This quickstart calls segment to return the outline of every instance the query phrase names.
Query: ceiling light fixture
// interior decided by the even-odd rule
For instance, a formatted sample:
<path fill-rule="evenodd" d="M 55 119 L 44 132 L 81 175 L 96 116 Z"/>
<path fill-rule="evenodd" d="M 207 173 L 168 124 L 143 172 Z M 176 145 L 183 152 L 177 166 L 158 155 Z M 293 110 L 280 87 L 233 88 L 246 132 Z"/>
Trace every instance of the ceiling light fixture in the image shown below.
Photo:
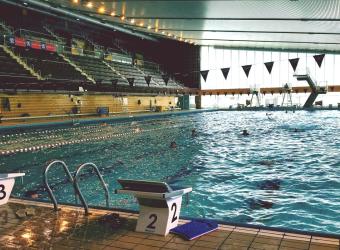
<path fill-rule="evenodd" d="M 86 5 L 87 8 L 92 8 L 93 7 L 93 3 L 92 2 L 88 2 Z"/>
<path fill-rule="evenodd" d="M 106 7 L 102 6 L 98 8 L 98 12 L 101 14 L 105 13 L 105 8 Z"/>

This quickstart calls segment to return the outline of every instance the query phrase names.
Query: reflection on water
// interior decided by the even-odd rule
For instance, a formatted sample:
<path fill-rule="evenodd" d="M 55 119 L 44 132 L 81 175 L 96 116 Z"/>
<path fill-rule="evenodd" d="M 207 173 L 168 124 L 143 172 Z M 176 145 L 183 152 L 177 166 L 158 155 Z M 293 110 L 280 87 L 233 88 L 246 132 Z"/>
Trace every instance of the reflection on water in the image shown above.
<path fill-rule="evenodd" d="M 50 143 L 86 138 L 91 139 L 85 143 L 78 143 L 27 153 L 19 153 L 11 156 L 1 157 L 0 167 L 8 172 L 19 171 L 27 173 L 23 184 L 17 183 L 13 194 L 23 196 L 31 191 L 36 192 L 40 199 L 48 199 L 42 183 L 43 166 L 49 159 L 60 159 L 65 161 L 73 172 L 79 164 L 86 162 L 94 162 L 100 169 L 112 192 L 118 185 L 115 179 L 122 178 L 161 180 L 171 184 L 193 186 L 190 205 L 183 208 L 182 215 L 213 218 L 236 222 L 241 222 L 316 231 L 340 233 L 340 178 L 340 160 L 339 151 L 340 113 L 335 111 L 307 112 L 301 111 L 294 113 L 274 112 L 269 120 L 265 112 L 220 112 L 197 113 L 186 116 L 173 116 L 166 118 L 111 124 L 104 126 L 86 126 L 49 130 L 45 134 L 33 133 L 1 138 L 0 150 L 26 145 L 38 145 L 48 135 Z M 105 205 L 104 195 L 98 181 L 91 172 L 84 170 L 81 177 L 80 186 L 91 205 Z M 58 200 L 64 202 L 75 202 L 71 185 L 59 169 L 52 169 L 48 177 Z M 120 195 L 111 195 L 111 206 L 138 210 L 138 206 L 132 197 Z M 117 136 L 102 140 L 91 140 L 99 136 L 113 135 Z M 169 148 L 171 141 L 176 141 L 177 148 Z M 241 134 L 245 129 L 250 133 L 247 137 Z M 192 128 L 196 128 L 196 135 L 192 136 Z"/>

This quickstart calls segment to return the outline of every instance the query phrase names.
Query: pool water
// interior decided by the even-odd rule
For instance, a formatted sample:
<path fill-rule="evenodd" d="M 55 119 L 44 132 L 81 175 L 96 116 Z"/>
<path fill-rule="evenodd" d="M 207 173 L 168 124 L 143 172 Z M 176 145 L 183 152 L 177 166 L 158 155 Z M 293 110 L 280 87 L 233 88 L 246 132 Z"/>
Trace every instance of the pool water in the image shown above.
<path fill-rule="evenodd" d="M 269 118 L 265 112 L 245 112 L 220 111 L 198 113 L 182 116 L 171 116 L 124 122 L 109 122 L 103 124 L 44 129 L 29 131 L 23 134 L 0 137 L 0 151 L 57 143 L 70 142 L 74 143 L 52 148 L 1 156 L 0 166 L 1 172 L 26 172 L 23 182 L 17 180 L 13 195 L 23 197 L 28 190 L 38 192 L 40 199 L 49 200 L 43 185 L 43 171 L 47 161 L 54 159 L 64 160 L 73 173 L 80 163 L 93 162 L 98 166 L 111 192 L 110 206 L 128 209 L 138 210 L 138 205 L 132 197 L 121 195 L 114 195 L 113 190 L 119 187 L 115 179 L 123 178 L 165 181 L 173 185 L 189 186 L 193 188 L 189 205 L 183 207 L 181 215 L 196 217 L 212 218 L 227 221 L 321 232 L 340 233 L 340 111 L 320 111 L 314 112 L 298 111 L 294 113 L 274 112 Z M 103 192 L 98 180 L 90 170 L 83 170 L 79 185 L 90 205 L 105 205 Z M 58 201 L 75 203 L 72 185 L 68 182 L 61 168 L 52 168 L 49 174 L 49 181 Z M 248 129 L 250 136 L 241 135 L 242 129 Z M 177 144 L 176 150 L 169 147 L 172 140 Z M 198 132 L 196 137 L 190 136 L 193 128 Z"/>

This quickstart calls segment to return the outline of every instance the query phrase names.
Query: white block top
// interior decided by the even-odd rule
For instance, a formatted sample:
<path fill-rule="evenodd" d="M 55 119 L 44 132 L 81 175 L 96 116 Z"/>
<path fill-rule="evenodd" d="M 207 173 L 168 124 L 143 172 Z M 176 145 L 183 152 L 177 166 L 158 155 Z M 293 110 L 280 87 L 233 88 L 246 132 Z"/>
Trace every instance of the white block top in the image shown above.
<path fill-rule="evenodd" d="M 5 174 L 0 174 L 0 180 L 6 179 L 10 179 L 18 177 L 25 176 L 25 173 L 9 173 Z"/>

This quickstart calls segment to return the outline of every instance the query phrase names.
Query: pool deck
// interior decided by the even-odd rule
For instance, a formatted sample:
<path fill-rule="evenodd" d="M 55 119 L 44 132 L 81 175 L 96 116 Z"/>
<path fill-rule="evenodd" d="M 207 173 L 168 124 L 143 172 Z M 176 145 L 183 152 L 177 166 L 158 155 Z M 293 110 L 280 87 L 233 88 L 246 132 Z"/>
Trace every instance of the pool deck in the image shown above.
<path fill-rule="evenodd" d="M 0 249 L 134 249 L 138 250 L 169 249 L 180 250 L 185 249 L 219 249 L 223 250 L 232 249 L 238 250 L 249 249 L 262 249 L 269 250 L 273 249 L 292 250 L 304 249 L 317 250 L 339 250 L 339 238 L 318 237 L 305 234 L 295 234 L 277 231 L 226 225 L 219 225 L 218 230 L 191 241 L 186 241 L 175 235 L 171 234 L 165 237 L 144 233 L 138 233 L 134 231 L 138 214 L 119 212 L 120 222 L 115 223 L 111 220 L 103 220 L 103 216 L 114 213 L 108 210 L 90 209 L 90 216 L 85 216 L 82 208 L 62 205 L 58 213 L 53 212 L 52 205 L 46 203 L 15 199 L 11 199 L 9 203 L 0 207 Z M 180 223 L 185 223 L 185 220 L 180 220 Z"/>

